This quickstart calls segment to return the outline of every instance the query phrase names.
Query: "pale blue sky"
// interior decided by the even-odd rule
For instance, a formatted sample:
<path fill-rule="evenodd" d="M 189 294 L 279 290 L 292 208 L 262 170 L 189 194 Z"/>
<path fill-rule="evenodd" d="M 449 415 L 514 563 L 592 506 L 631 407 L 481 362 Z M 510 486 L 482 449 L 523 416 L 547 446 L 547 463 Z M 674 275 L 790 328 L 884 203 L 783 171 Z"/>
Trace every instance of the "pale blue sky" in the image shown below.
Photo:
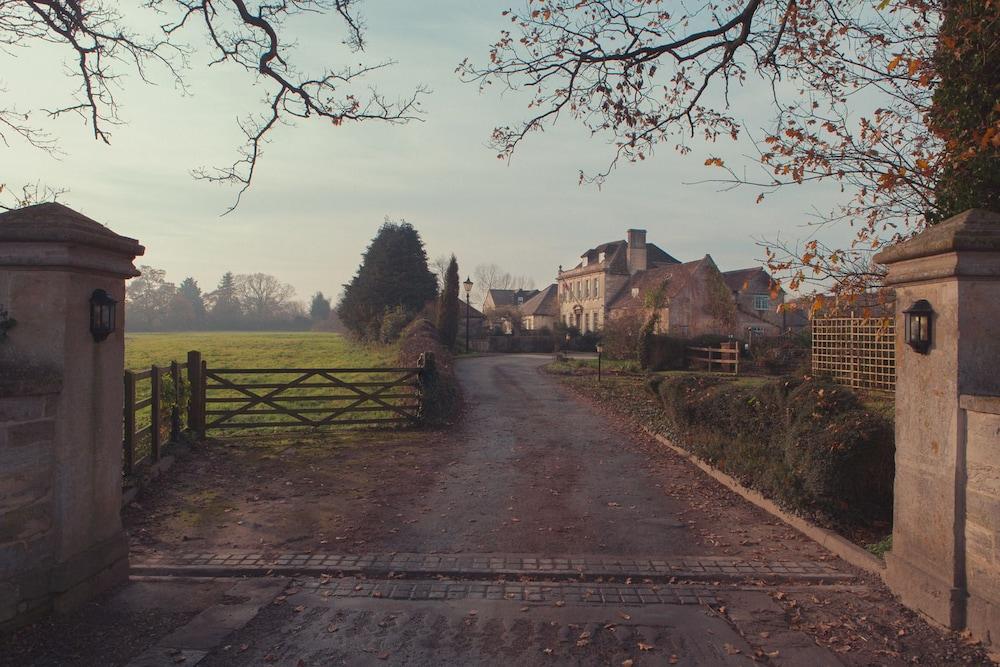
<path fill-rule="evenodd" d="M 341 26 L 334 17 L 295 24 L 302 55 L 313 62 L 393 58 L 399 65 L 371 80 L 382 92 L 403 94 L 421 82 L 434 91 L 424 99 L 425 120 L 394 128 L 376 123 L 335 127 L 316 121 L 278 129 L 260 165 L 255 184 L 235 213 L 220 218 L 236 191 L 192 180 L 188 169 L 231 162 L 241 138 L 235 120 L 242 111 L 255 106 L 263 91 L 253 89 L 245 72 L 228 69 L 202 70 L 207 52 L 195 53 L 188 79 L 192 96 L 180 97 L 163 75 L 155 88 L 130 80 L 120 95 L 126 125 L 115 129 L 111 147 L 96 142 L 78 118 L 67 118 L 46 126 L 59 136 L 65 155 L 58 161 L 17 142 L 1 152 L 0 182 L 39 181 L 71 190 L 62 201 L 125 235 L 138 238 L 148 250 L 141 262 L 164 268 L 175 283 L 192 274 L 207 291 L 224 271 L 272 273 L 295 286 L 302 300 L 317 289 L 334 296 L 355 271 L 361 253 L 386 215 L 409 220 L 421 231 L 430 257 L 455 252 L 464 277 L 479 263 L 496 263 L 512 273 L 532 276 L 539 287 L 553 280 L 558 264 L 572 265 L 580 253 L 595 244 L 624 237 L 627 227 L 647 228 L 649 240 L 686 262 L 710 253 L 723 270 L 755 265 L 763 255 L 754 238 L 800 235 L 810 208 L 829 209 L 834 199 L 829 189 L 797 188 L 778 193 L 756 206 L 754 189 L 719 192 L 714 186 L 682 184 L 717 174 L 702 164 L 708 155 L 722 155 L 732 165 L 751 148 L 729 142 L 707 147 L 695 140 L 692 154 L 684 157 L 664 145 L 652 160 L 619 168 L 601 190 L 577 184 L 578 169 L 599 170 L 611 156 L 604 137 L 593 138 L 566 118 L 556 130 L 533 136 L 508 165 L 486 146 L 492 127 L 525 117 L 525 99 L 517 95 L 480 94 L 476 85 L 462 84 L 453 70 L 465 56 L 482 63 L 493 39 L 505 23 L 498 14 L 512 4 L 480 0 L 369 0 L 363 4 L 369 49 L 363 57 L 344 56 Z M 22 108 L 54 107 L 68 96 L 70 82 L 64 75 L 65 52 L 34 48 L 16 53 L 18 63 L 0 53 L 0 83 Z M 762 88 L 737 92 L 731 98 L 752 129 L 766 125 L 770 115 Z M 187 39 L 200 47 L 202 35 L 192 30 Z"/>

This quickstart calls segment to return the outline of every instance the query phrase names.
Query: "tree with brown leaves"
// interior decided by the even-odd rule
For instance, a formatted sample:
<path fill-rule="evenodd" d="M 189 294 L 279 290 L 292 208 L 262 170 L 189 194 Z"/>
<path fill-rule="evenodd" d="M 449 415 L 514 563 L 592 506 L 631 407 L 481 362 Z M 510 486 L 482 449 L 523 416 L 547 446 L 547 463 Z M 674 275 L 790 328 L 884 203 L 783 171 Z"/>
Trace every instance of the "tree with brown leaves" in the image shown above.
<path fill-rule="evenodd" d="M 247 85 L 262 84 L 266 89 L 264 111 L 247 113 L 239 123 L 247 141 L 231 165 L 193 171 L 197 179 L 237 185 L 239 191 L 230 211 L 238 205 L 240 196 L 251 186 L 263 146 L 276 126 L 305 118 L 320 119 L 336 127 L 348 122 L 376 121 L 402 124 L 420 116 L 419 99 L 426 90 L 421 86 L 400 99 L 391 99 L 369 88 L 365 77 L 392 64 L 391 60 L 368 64 L 332 66 L 311 71 L 294 51 L 294 37 L 284 25 L 298 15 L 332 14 L 341 19 L 347 34 L 343 42 L 356 52 L 364 51 L 364 26 L 356 10 L 357 0 L 151 0 L 127 9 L 107 0 L 0 0 L 0 52 L 12 58 L 18 49 L 49 43 L 65 49 L 69 73 L 78 87 L 62 105 L 51 109 L 31 108 L 22 92 L 5 90 L 0 98 L 0 142 L 8 145 L 16 138 L 41 150 L 58 151 L 57 141 L 42 127 L 43 120 L 75 113 L 84 119 L 97 141 L 111 143 L 112 128 L 122 122 L 118 103 L 119 79 L 129 73 L 149 83 L 164 77 L 183 92 L 192 49 L 184 40 L 184 35 L 197 34 L 207 39 L 212 66 L 225 65 L 246 76 Z M 151 20 L 159 27 L 151 30 L 140 28 Z M 15 206 L 26 201 L 15 197 Z"/>
<path fill-rule="evenodd" d="M 882 0 L 873 5 L 850 0 L 741 0 L 676 3 L 659 0 L 528 0 L 524 13 L 504 12 L 511 23 L 490 50 L 488 64 L 463 63 L 458 69 L 468 81 L 530 91 L 529 116 L 517 125 L 496 127 L 491 142 L 501 158 L 509 157 L 526 137 L 568 116 L 592 132 L 613 138 L 613 151 L 606 169 L 594 174 L 580 174 L 581 181 L 603 182 L 620 161 L 642 161 L 665 143 L 688 154 L 692 137 L 738 139 L 747 129 L 728 97 L 734 86 L 756 86 L 772 100 L 775 114 L 771 130 L 756 140 L 759 177 L 740 174 L 714 155 L 705 156 L 705 164 L 725 171 L 718 181 L 730 186 L 751 185 L 758 189 L 758 203 L 771 191 L 792 185 L 828 181 L 839 184 L 846 195 L 839 208 L 816 222 L 812 237 L 790 245 L 770 245 L 768 265 L 794 290 L 811 280 L 850 294 L 878 283 L 882 273 L 870 260 L 879 249 L 970 205 L 997 207 L 1000 166 L 1000 92 L 1000 3 L 995 0 Z M 849 248 L 827 247 L 821 241 L 821 230 L 832 225 L 852 225 L 856 236 Z"/>

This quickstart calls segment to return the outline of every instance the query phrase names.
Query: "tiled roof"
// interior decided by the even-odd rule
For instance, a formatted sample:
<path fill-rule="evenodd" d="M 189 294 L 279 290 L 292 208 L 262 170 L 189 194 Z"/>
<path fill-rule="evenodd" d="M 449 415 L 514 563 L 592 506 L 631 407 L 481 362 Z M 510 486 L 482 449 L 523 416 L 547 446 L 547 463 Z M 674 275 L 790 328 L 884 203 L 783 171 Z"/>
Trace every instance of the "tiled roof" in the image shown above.
<path fill-rule="evenodd" d="M 609 309 L 628 309 L 643 308 L 646 294 L 658 288 L 666 282 L 665 298 L 669 300 L 677 296 L 687 283 L 690 277 L 707 262 L 712 261 L 707 254 L 704 258 L 692 262 L 664 265 L 634 274 L 609 305 Z M 633 291 L 637 292 L 634 297 Z"/>
<path fill-rule="evenodd" d="M 724 281 L 731 291 L 739 292 L 745 289 L 748 285 L 759 273 L 764 273 L 770 282 L 770 276 L 760 267 L 747 268 L 728 271 L 722 273 Z"/>
<path fill-rule="evenodd" d="M 522 298 L 522 304 L 540 292 L 537 290 L 518 290 L 492 289 L 488 291 L 495 307 L 508 306 L 519 306 L 518 297 Z"/>
<path fill-rule="evenodd" d="M 545 288 L 533 297 L 526 301 L 521 308 L 522 315 L 544 315 L 559 316 L 558 295 L 558 285 L 552 284 Z"/>

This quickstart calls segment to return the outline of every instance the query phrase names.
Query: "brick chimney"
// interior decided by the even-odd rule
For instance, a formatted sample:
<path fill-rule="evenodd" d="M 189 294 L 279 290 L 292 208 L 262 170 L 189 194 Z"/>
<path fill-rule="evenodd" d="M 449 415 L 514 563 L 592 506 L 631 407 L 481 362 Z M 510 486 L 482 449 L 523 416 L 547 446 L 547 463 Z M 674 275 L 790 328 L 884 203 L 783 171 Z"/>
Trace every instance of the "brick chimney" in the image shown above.
<path fill-rule="evenodd" d="M 627 262 L 629 274 L 633 275 L 639 272 L 644 271 L 648 268 L 647 263 L 646 230 L 632 229 L 627 230 Z"/>

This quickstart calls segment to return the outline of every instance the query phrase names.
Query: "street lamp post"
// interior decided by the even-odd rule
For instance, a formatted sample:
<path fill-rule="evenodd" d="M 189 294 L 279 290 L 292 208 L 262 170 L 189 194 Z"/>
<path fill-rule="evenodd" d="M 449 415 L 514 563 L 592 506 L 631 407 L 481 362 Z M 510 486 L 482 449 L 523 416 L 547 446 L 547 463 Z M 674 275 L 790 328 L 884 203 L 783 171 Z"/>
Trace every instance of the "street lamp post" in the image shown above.
<path fill-rule="evenodd" d="M 602 366 L 602 362 L 603 344 L 598 343 L 596 347 L 596 351 L 598 355 L 597 360 L 598 380 L 599 384 L 601 382 Z"/>
<path fill-rule="evenodd" d="M 473 284 L 469 276 L 463 284 L 466 294 L 467 307 L 466 320 L 466 352 L 469 353 L 469 327 L 471 306 L 470 301 L 470 297 Z"/>

